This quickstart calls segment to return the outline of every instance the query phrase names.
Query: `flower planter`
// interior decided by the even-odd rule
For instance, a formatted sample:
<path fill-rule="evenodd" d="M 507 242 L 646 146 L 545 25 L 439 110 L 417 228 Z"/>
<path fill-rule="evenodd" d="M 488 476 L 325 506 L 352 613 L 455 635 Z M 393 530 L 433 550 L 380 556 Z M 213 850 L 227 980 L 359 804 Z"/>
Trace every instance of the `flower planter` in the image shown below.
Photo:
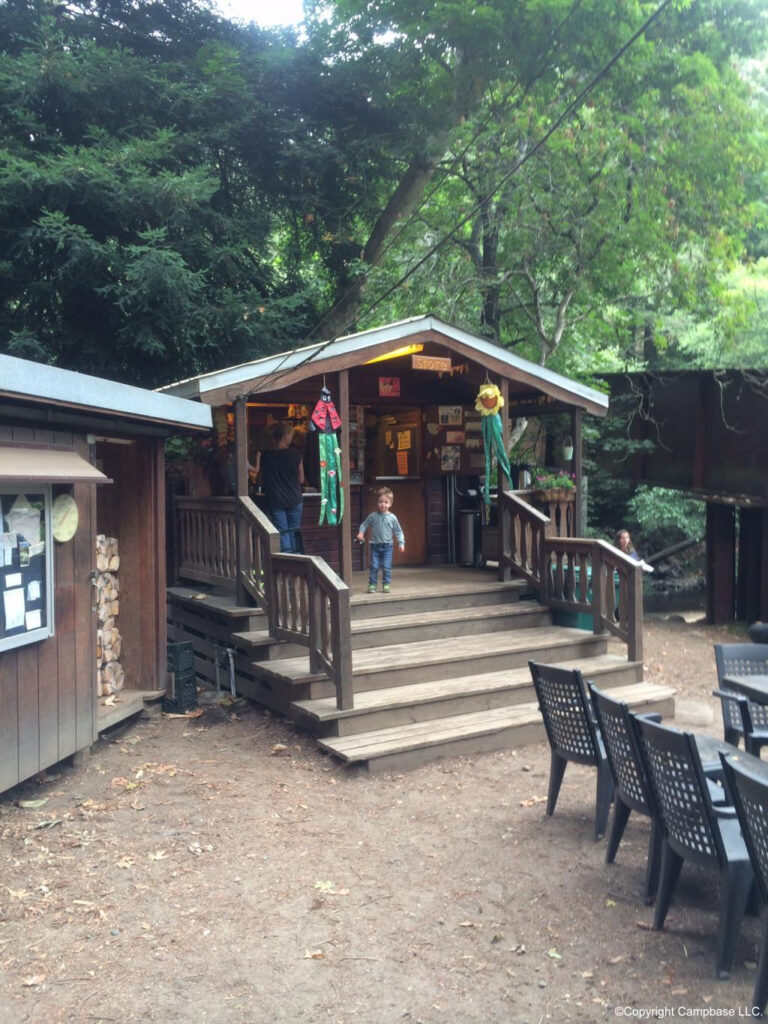
<path fill-rule="evenodd" d="M 529 492 L 531 496 L 534 500 L 543 504 L 547 504 L 555 502 L 573 500 L 576 491 L 572 488 L 553 488 L 551 489 L 534 489 Z"/>

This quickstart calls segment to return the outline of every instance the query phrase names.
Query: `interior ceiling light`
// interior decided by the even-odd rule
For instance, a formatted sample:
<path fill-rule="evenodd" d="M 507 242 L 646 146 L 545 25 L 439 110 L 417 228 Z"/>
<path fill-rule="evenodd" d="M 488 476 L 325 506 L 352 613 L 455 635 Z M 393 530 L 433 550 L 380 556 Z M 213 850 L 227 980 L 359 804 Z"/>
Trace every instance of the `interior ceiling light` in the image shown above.
<path fill-rule="evenodd" d="M 381 362 L 400 357 L 416 354 L 422 352 L 424 348 L 424 344 L 411 344 L 391 351 L 383 355 L 378 356 L 366 361 L 364 365 L 368 365 Z"/>

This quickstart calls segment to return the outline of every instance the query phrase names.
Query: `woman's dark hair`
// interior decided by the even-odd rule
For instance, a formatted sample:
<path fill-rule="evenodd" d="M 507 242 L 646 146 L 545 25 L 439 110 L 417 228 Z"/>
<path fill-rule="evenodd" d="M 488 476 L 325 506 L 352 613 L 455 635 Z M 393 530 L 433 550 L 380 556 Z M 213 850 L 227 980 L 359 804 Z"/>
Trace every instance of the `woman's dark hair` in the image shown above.
<path fill-rule="evenodd" d="M 293 428 L 291 425 L 285 422 L 278 422 L 272 426 L 270 433 L 272 438 L 277 442 L 292 432 Z"/>

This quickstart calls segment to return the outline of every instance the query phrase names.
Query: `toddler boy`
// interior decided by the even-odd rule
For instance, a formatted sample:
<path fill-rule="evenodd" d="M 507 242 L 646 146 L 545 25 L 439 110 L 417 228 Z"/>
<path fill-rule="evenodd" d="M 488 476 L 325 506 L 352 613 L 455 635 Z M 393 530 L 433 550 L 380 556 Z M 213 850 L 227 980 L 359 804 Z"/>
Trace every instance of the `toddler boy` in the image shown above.
<path fill-rule="evenodd" d="M 377 511 L 369 514 L 360 526 L 357 535 L 357 541 L 363 542 L 366 531 L 370 529 L 371 555 L 370 563 L 368 593 L 376 593 L 379 568 L 382 573 L 383 593 L 390 593 L 393 547 L 393 543 L 396 539 L 400 551 L 404 551 L 405 544 L 403 531 L 396 516 L 390 511 L 393 501 L 393 493 L 389 488 L 383 487 L 376 492 Z"/>

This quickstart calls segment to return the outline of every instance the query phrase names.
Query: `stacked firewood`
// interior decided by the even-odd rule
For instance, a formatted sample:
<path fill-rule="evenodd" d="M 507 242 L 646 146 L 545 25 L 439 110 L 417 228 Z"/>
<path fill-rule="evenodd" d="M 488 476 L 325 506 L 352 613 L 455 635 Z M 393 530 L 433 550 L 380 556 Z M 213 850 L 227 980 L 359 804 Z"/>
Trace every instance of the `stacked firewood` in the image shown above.
<path fill-rule="evenodd" d="M 119 612 L 119 564 L 118 539 L 99 534 L 96 539 L 96 564 L 97 574 L 94 581 L 96 595 L 98 691 L 98 696 L 107 696 L 118 692 L 124 686 L 125 672 L 120 662 L 121 648 L 121 638 L 117 623 Z"/>

